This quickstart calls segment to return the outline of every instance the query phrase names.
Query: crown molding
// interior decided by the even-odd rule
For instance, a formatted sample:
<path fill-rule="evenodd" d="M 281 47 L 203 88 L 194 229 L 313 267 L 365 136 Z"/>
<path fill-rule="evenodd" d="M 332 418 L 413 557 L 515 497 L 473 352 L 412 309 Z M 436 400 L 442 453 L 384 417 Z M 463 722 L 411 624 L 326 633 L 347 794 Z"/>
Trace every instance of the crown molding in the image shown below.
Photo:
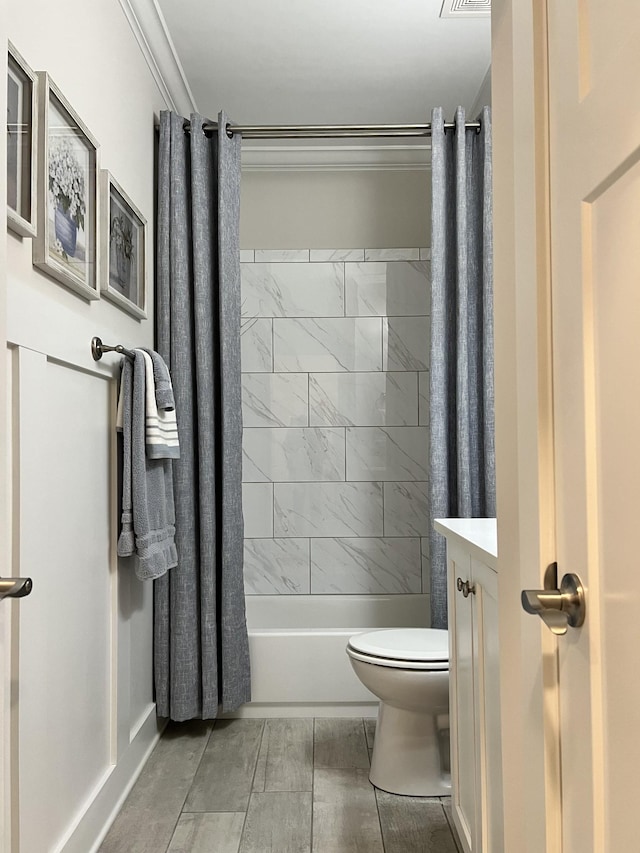
<path fill-rule="evenodd" d="M 121 6 L 148 66 L 168 109 L 187 116 L 193 112 L 198 112 L 197 106 L 162 13 L 156 0 L 119 0 Z"/>
<path fill-rule="evenodd" d="M 356 146 L 350 145 L 314 146 L 267 146 L 247 145 L 242 148 L 242 171 L 338 171 L 379 170 L 390 171 L 427 170 L 431 168 L 431 145 L 400 145 Z"/>

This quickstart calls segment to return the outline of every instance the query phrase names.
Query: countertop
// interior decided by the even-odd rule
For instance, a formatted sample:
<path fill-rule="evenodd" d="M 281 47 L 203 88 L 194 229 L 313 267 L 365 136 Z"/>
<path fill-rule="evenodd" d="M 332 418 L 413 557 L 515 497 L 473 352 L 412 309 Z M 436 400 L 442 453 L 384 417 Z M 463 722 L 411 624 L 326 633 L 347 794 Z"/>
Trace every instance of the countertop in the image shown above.
<path fill-rule="evenodd" d="M 448 539 L 459 544 L 467 550 L 475 557 L 493 568 L 497 571 L 497 524 L 495 518 L 474 518 L 470 519 L 456 518 L 434 519 L 434 528 Z"/>

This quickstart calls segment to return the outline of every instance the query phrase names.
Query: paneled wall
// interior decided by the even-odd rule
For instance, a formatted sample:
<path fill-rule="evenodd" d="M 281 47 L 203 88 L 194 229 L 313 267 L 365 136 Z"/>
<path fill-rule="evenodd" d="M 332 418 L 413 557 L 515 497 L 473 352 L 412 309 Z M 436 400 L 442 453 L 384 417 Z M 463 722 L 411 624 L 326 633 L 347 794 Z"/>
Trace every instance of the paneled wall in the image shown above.
<path fill-rule="evenodd" d="M 242 250 L 242 350 L 244 429 L 245 586 L 247 594 L 400 594 L 428 592 L 428 399 L 430 275 L 429 249 L 290 250 Z"/>
<path fill-rule="evenodd" d="M 33 577 L 33 593 L 12 607 L 11 649 L 0 648 L 0 670 L 11 669 L 11 773 L 5 796 L 11 815 L 6 827 L 0 819 L 0 849 L 41 852 L 90 853 L 95 847 L 156 740 L 161 724 L 155 714 L 152 666 L 153 585 L 137 580 L 131 560 L 116 559 L 117 526 L 115 410 L 119 358 L 112 354 L 96 364 L 90 354 L 91 336 L 130 347 L 153 345 L 154 117 L 167 105 L 145 61 L 120 3 L 109 0 L 62 0 L 54 4 L 23 0 L 6 4 L 6 34 L 33 69 L 47 71 L 99 142 L 100 166 L 110 171 L 149 222 L 147 248 L 147 320 L 138 320 L 105 299 L 89 302 L 33 267 L 31 239 L 6 234 L 6 278 L 0 285 L 0 301 L 6 302 L 7 373 L 3 372 L 3 391 L 9 402 L 9 476 L 0 480 L 9 497 L 9 564 L 15 574 Z"/>

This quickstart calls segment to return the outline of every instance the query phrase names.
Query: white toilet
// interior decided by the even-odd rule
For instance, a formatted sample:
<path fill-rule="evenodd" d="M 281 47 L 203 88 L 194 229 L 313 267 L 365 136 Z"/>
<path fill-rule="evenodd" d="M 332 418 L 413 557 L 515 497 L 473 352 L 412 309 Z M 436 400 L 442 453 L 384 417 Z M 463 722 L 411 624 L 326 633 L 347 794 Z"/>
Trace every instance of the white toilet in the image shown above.
<path fill-rule="evenodd" d="M 369 779 L 375 787 L 391 793 L 416 796 L 437 796 L 450 794 L 449 725 L 449 672 L 448 631 L 436 629 L 405 628 L 376 630 L 351 637 L 346 649 L 355 672 L 365 686 L 380 699 L 379 710 Z"/>

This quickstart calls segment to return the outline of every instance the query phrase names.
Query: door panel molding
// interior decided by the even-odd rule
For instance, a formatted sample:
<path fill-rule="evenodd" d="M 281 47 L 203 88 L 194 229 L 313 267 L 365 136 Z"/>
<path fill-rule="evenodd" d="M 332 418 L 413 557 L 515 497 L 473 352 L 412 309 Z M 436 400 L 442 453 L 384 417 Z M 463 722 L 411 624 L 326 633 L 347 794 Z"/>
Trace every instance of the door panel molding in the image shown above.
<path fill-rule="evenodd" d="M 34 577 L 34 591 L 28 612 L 13 605 L 12 636 L 12 685 L 29 691 L 33 686 L 16 677 L 29 654 L 27 632 L 35 633 L 34 623 L 51 623 L 52 593 L 51 579 L 42 576 L 41 544 L 31 536 L 39 513 L 44 514 L 48 505 L 46 477 L 33 480 L 34 466 L 48 458 L 46 444 L 52 435 L 57 453 L 74 454 L 73 465 L 92 471 L 79 475 L 93 509 L 88 515 L 103 514 L 109 522 L 103 529 L 99 523 L 92 536 L 104 539 L 86 577 L 73 568 L 73 553 L 66 561 L 57 559 L 71 575 L 59 579 L 62 585 L 79 578 L 100 594 L 85 594 L 80 606 L 66 605 L 65 619 L 77 625 L 83 622 L 83 612 L 93 599 L 102 601 L 82 638 L 85 650 L 93 648 L 97 671 L 105 670 L 101 701 L 93 710 L 104 723 L 94 723 L 105 736 L 87 740 L 94 767 L 83 784 L 77 783 L 74 797 L 58 823 L 39 805 L 43 836 L 38 840 L 28 836 L 34 827 L 20 827 L 18 817 L 23 806 L 25 819 L 34 812 L 25 800 L 26 779 L 33 776 L 34 760 L 28 754 L 31 733 L 38 727 L 50 735 L 50 729 L 33 721 L 33 701 L 20 704 L 14 693 L 12 707 L 20 711 L 10 715 L 12 737 L 13 831 L 14 849 L 44 849 L 45 840 L 61 853 L 87 853 L 102 839 L 159 737 L 164 724 L 156 718 L 154 702 L 132 707 L 132 643 L 139 640 L 139 628 L 131 635 L 139 610 L 146 607 L 151 590 L 143 586 L 133 594 L 133 584 L 141 584 L 135 577 L 132 560 L 117 559 L 117 441 L 115 427 L 117 388 L 111 374 L 53 354 L 13 344 L 7 351 L 9 356 L 12 435 L 12 547 L 14 569 L 29 569 Z M 63 449 L 57 440 L 62 430 L 51 410 L 59 399 L 73 437 Z M 79 717 L 76 700 L 71 708 L 77 730 L 82 728 L 84 713 L 92 709 L 90 695 Z M 55 622 L 50 642 L 55 645 L 55 631 L 65 630 Z M 64 594 L 72 599 L 77 590 L 72 586 Z M 44 434 L 33 427 L 44 422 Z M 101 633 L 97 638 L 90 633 L 100 627 Z M 92 495 L 92 487 L 101 493 Z"/>
<path fill-rule="evenodd" d="M 118 656 L 117 575 L 114 549 L 112 389 L 103 376 L 19 346 L 15 351 L 17 382 L 13 397 L 17 405 L 14 415 L 19 435 L 16 464 L 17 486 L 15 508 L 16 547 L 20 568 L 33 576 L 35 595 L 22 611 L 14 633 L 14 648 L 19 650 L 15 682 L 19 684 L 19 805 L 24 814 L 19 834 L 27 849 L 42 849 L 48 844 L 61 842 L 92 789 L 99 789 L 113 768 L 117 686 L 112 661 Z M 66 764 L 65 784 L 56 783 L 62 763 Z M 36 822 L 28 819 L 38 808 L 40 819 Z M 18 672 L 30 673 L 30 678 L 18 680 Z"/>

